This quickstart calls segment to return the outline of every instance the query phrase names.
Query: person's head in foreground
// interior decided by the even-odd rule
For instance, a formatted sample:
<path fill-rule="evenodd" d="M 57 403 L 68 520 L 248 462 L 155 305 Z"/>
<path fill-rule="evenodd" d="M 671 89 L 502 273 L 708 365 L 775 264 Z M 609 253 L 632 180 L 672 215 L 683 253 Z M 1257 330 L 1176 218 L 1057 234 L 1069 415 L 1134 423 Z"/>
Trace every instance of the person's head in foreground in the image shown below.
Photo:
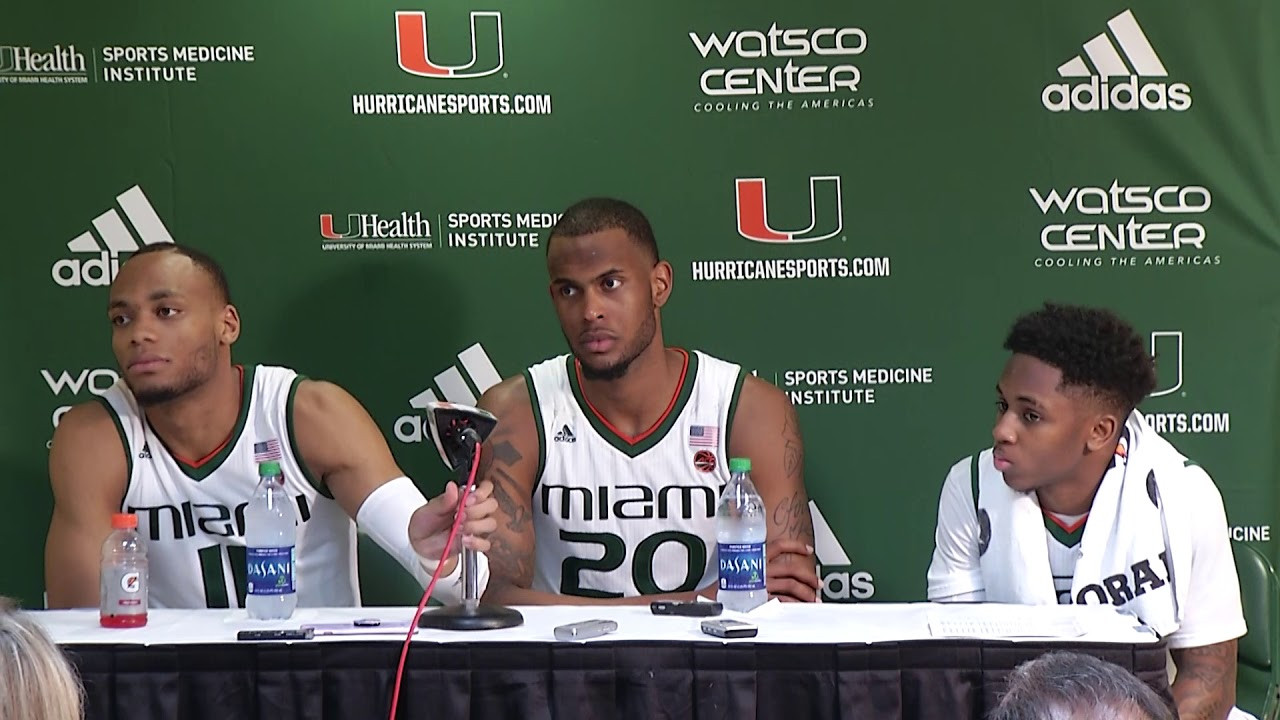
<path fill-rule="evenodd" d="M 1048 653 L 1017 667 L 1009 676 L 1007 690 L 988 720 L 1173 720 L 1173 713 L 1156 692 L 1125 669 L 1092 656 L 1073 652 L 1058 651 Z"/>
<path fill-rule="evenodd" d="M 0 720 L 79 720 L 82 716 L 82 691 L 76 675 L 59 649 L 42 629 L 6 598 L 0 596 Z"/>

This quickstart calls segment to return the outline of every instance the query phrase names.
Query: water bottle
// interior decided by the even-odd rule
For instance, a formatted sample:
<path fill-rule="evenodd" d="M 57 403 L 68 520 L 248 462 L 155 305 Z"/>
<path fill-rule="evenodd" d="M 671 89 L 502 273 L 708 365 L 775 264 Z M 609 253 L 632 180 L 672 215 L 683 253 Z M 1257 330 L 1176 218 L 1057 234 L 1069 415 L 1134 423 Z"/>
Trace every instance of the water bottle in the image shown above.
<path fill-rule="evenodd" d="M 100 571 L 100 626 L 112 628 L 124 628 L 145 626 L 147 622 L 148 594 L 148 564 L 145 546 L 137 532 L 137 515 L 117 513 L 112 516 L 112 532 L 103 544 Z"/>
<path fill-rule="evenodd" d="M 262 620 L 288 619 L 298 603 L 294 573 L 297 517 L 293 500 L 286 491 L 283 473 L 277 461 L 265 461 L 258 465 L 259 483 L 245 511 L 247 571 L 245 605 L 249 617 Z"/>
<path fill-rule="evenodd" d="M 763 503 L 749 476 L 751 464 L 749 458 L 731 458 L 729 464 L 731 478 L 724 490 L 717 507 L 717 534 L 719 573 L 719 584 L 717 599 L 729 610 L 746 612 L 767 601 L 765 557 L 766 523 Z"/>

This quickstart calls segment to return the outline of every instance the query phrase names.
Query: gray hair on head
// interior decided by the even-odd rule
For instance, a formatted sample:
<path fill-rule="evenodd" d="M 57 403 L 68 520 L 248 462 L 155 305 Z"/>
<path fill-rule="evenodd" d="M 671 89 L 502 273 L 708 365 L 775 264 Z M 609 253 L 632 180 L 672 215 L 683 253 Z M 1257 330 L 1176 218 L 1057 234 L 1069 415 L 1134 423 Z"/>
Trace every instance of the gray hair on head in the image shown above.
<path fill-rule="evenodd" d="M 21 611 L 8 599 L 0 596 L 0 720 L 78 720 L 82 719 L 83 691 L 75 672 L 58 647 L 28 613 Z"/>
<path fill-rule="evenodd" d="M 1007 689 L 994 711 L 988 716 L 988 720 L 1174 720 L 1172 711 L 1156 692 L 1124 668 L 1089 655 L 1064 651 L 1055 651 L 1019 665 L 1009 676 Z"/>

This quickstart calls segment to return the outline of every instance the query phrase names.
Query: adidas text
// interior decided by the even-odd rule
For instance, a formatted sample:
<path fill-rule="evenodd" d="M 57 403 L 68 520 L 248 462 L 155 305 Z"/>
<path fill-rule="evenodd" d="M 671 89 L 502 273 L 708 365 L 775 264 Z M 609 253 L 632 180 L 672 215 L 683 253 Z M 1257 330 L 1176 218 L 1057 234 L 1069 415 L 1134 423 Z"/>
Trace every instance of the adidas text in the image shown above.
<path fill-rule="evenodd" d="M 1170 110 L 1180 112 L 1189 109 L 1192 104 L 1190 88 L 1186 83 L 1140 82 L 1138 76 L 1130 76 L 1118 83 L 1109 83 L 1107 79 L 1095 75 L 1080 84 L 1052 83 L 1046 85 L 1042 93 L 1042 101 L 1045 108 L 1054 112 L 1079 111 L 1083 112 L 1113 110 L 1127 111 L 1142 110 Z"/>
<path fill-rule="evenodd" d="M 75 287 L 83 285 L 103 287 L 108 286 L 118 273 L 120 260 L 117 254 L 101 251 L 98 256 L 90 259 L 69 258 L 58 260 L 52 267 L 52 278 L 61 287 Z"/>

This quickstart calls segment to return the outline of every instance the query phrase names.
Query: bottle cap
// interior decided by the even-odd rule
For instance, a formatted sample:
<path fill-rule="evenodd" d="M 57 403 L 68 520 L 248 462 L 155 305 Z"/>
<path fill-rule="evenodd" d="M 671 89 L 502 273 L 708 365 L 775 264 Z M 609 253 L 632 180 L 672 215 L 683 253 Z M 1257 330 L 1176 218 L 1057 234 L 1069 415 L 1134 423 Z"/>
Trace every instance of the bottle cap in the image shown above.
<path fill-rule="evenodd" d="M 748 472 L 751 470 L 751 460 L 748 458 L 731 458 L 729 462 L 729 468 L 731 473 Z"/>
<path fill-rule="evenodd" d="M 275 461 L 264 461 L 259 464 L 258 469 L 258 473 L 259 477 L 268 477 L 281 474 L 281 470 L 279 462 Z"/>
<path fill-rule="evenodd" d="M 137 529 L 137 515 L 128 513 L 114 513 L 112 516 L 112 529 Z"/>

